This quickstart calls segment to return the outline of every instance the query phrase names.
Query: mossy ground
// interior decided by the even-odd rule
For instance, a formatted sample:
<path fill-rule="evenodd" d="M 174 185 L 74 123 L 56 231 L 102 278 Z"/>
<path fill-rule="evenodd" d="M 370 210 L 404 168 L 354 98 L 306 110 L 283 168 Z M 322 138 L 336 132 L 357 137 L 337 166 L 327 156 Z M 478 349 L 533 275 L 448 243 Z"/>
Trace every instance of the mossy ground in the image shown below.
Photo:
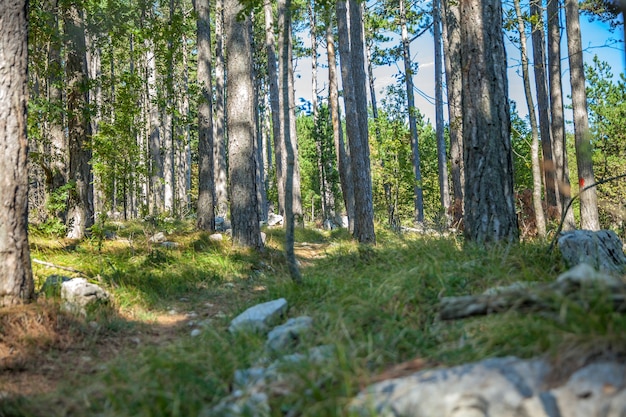
<path fill-rule="evenodd" d="M 9 396 L 0 402 L 0 415 L 49 416 L 204 416 L 231 388 L 234 370 L 250 366 L 263 356 L 263 338 L 256 336 L 230 335 L 226 329 L 231 319 L 248 306 L 279 297 L 289 300 L 289 317 L 306 314 L 314 318 L 315 328 L 302 347 L 330 344 L 336 347 L 334 359 L 324 366 L 303 365 L 290 371 L 297 377 L 290 388 L 271 397 L 274 415 L 329 416 L 347 415 L 346 404 L 366 383 L 433 366 L 452 365 L 493 356 L 514 355 L 525 357 L 544 355 L 564 365 L 573 366 L 597 355 L 621 356 L 626 350 L 626 319 L 598 299 L 582 305 L 562 302 L 557 314 L 522 314 L 515 311 L 487 317 L 445 322 L 438 320 L 438 299 L 443 296 L 478 294 L 490 287 L 518 282 L 551 282 L 564 268 L 557 253 L 548 253 L 546 242 L 527 242 L 516 245 L 482 248 L 464 244 L 460 237 L 398 235 L 379 227 L 377 246 L 358 246 L 345 231 L 296 230 L 296 250 L 305 283 L 296 287 L 290 280 L 281 250 L 284 236 L 282 229 L 267 229 L 267 249 L 261 254 L 233 248 L 229 241 L 213 242 L 206 233 L 193 232 L 185 222 L 169 226 L 167 239 L 179 244 L 170 250 L 148 240 L 157 229 L 138 222 L 106 226 L 117 238 L 108 240 L 94 238 L 78 242 L 32 236 L 32 257 L 52 263 L 73 267 L 111 292 L 115 300 L 112 307 L 82 319 L 62 314 L 56 301 L 42 298 L 33 305 L 0 311 L 0 389 Z M 48 274 L 73 274 L 34 264 L 38 288 Z M 198 337 L 190 337 L 190 321 L 209 323 Z"/>

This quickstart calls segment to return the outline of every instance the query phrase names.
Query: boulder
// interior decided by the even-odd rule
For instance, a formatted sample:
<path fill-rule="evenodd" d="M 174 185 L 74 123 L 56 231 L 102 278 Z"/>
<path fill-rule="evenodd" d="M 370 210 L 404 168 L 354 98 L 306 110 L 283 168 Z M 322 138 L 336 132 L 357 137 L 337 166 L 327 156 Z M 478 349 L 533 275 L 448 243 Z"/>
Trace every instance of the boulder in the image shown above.
<path fill-rule="evenodd" d="M 164 233 L 162 232 L 158 232 L 151 237 L 149 238 L 149 242 L 152 243 L 159 243 L 164 242 L 166 241 L 166 237 Z"/>
<path fill-rule="evenodd" d="M 268 331 L 270 326 L 276 323 L 287 311 L 288 303 L 283 297 L 279 299 L 274 300 L 253 306 L 249 308 L 232 320 L 228 330 L 232 333 L 240 331 L 248 331 L 264 333 Z"/>
<path fill-rule="evenodd" d="M 480 362 L 435 370 L 424 370 L 409 376 L 383 381 L 366 388 L 351 403 L 352 410 L 359 415 L 368 416 L 439 417 L 521 417 L 525 416 L 540 417 L 598 417 L 626 415 L 625 386 L 626 365 L 613 362 L 598 362 L 589 364 L 575 372 L 566 381 L 552 388 L 549 380 L 553 367 L 547 362 L 539 359 L 523 360 L 514 357 L 486 359 Z"/>
<path fill-rule="evenodd" d="M 585 230 L 575 230 L 573 231 L 563 232 L 558 239 L 558 246 L 565 263 L 570 268 L 582 263 L 586 263 L 596 270 L 606 273 L 613 274 L 623 274 L 626 270 L 626 256 L 623 251 L 623 244 L 615 232 L 608 230 L 593 231 Z"/>
<path fill-rule="evenodd" d="M 223 241 L 223 235 L 220 233 L 214 233 L 209 236 L 209 240 L 212 241 L 218 242 L 219 241 Z"/>
<path fill-rule="evenodd" d="M 271 351 L 282 351 L 287 349 L 296 345 L 301 338 L 303 334 L 311 329 L 313 321 L 311 317 L 305 316 L 298 317 L 289 319 L 286 323 L 276 327 L 269 332 L 267 341 L 266 342 L 266 348 Z"/>
<path fill-rule="evenodd" d="M 63 307 L 68 311 L 80 314 L 85 315 L 89 309 L 97 307 L 99 305 L 103 305 L 109 303 L 110 295 L 106 291 L 97 285 L 90 283 L 85 278 L 74 278 L 61 284 L 61 297 L 64 302 Z"/>
<path fill-rule="evenodd" d="M 272 226 L 281 225 L 283 224 L 283 216 L 278 214 L 273 213 L 269 213 L 268 216 L 267 222 L 268 226 Z"/>

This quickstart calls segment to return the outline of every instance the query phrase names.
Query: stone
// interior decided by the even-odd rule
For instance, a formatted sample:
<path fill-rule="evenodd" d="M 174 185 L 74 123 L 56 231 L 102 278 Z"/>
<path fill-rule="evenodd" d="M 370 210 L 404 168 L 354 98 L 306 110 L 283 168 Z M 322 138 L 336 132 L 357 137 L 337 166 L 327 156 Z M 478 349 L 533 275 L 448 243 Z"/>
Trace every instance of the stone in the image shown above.
<path fill-rule="evenodd" d="M 218 405 L 211 409 L 201 413 L 201 417 L 212 417 L 216 416 L 223 417 L 270 417 L 270 408 L 267 394 L 260 392 L 240 392 L 236 391 L 228 397 L 222 400 Z"/>
<path fill-rule="evenodd" d="M 558 283 L 571 284 L 578 286 L 595 283 L 603 285 L 609 288 L 618 288 L 623 285 L 622 281 L 617 277 L 596 271 L 593 267 L 586 263 L 581 263 L 558 276 L 557 281 Z"/>
<path fill-rule="evenodd" d="M 626 364 L 606 361 L 591 363 L 573 373 L 564 383 L 551 388 L 548 378 L 553 368 L 549 363 L 539 359 L 524 360 L 510 357 L 486 359 L 480 362 L 449 368 L 421 371 L 409 376 L 383 381 L 366 388 L 352 401 L 351 408 L 359 415 L 369 416 L 436 417 L 531 417 L 623 417 L 626 412 Z"/>
<path fill-rule="evenodd" d="M 623 244 L 615 232 L 608 230 L 593 231 L 585 230 L 573 230 L 575 231 L 562 232 L 558 240 L 558 246 L 564 261 L 567 266 L 571 268 L 581 263 L 586 263 L 598 271 L 611 274 L 623 274 L 626 270 L 626 256 L 623 251 Z"/>
<path fill-rule="evenodd" d="M 193 337 L 196 337 L 200 335 L 201 334 L 201 330 L 199 329 L 193 329 L 190 334 L 192 338 Z"/>
<path fill-rule="evenodd" d="M 283 216 L 278 214 L 273 213 L 269 213 L 267 222 L 268 226 L 272 227 L 273 226 L 282 225 L 283 223 Z"/>
<path fill-rule="evenodd" d="M 63 307 L 68 311 L 85 315 L 89 309 L 105 304 L 109 302 L 110 296 L 106 291 L 97 285 L 90 283 L 85 278 L 75 278 L 62 283 L 61 288 L 61 297 L 64 302 Z"/>
<path fill-rule="evenodd" d="M 166 237 L 164 233 L 163 232 L 159 232 L 149 238 L 149 242 L 154 243 L 159 243 L 164 242 L 166 241 Z"/>
<path fill-rule="evenodd" d="M 261 240 L 263 245 L 267 244 L 266 243 L 267 237 L 266 233 L 262 232 L 260 232 Z"/>
<path fill-rule="evenodd" d="M 209 240 L 212 241 L 223 241 L 223 235 L 220 233 L 214 233 L 209 236 Z"/>
<path fill-rule="evenodd" d="M 161 246 L 167 249 L 173 249 L 179 246 L 180 245 L 176 242 L 166 241 L 165 242 L 161 242 Z"/>
<path fill-rule="evenodd" d="M 311 317 L 305 316 L 290 319 L 285 323 L 276 327 L 269 332 L 267 341 L 266 342 L 266 348 L 271 351 L 282 351 L 292 347 L 298 343 L 304 333 L 311 329 L 313 321 Z"/>
<path fill-rule="evenodd" d="M 232 320 L 228 330 L 232 333 L 240 331 L 248 331 L 264 333 L 268 331 L 270 326 L 277 322 L 278 319 L 286 313 L 288 306 L 288 302 L 283 298 L 259 304 L 249 308 Z"/>

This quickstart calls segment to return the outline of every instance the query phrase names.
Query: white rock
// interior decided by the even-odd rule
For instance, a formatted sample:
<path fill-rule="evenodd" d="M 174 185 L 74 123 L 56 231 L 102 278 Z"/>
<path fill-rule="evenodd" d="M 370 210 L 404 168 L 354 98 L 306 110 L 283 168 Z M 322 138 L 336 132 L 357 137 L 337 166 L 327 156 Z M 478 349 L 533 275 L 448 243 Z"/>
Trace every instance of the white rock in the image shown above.
<path fill-rule="evenodd" d="M 283 216 L 278 214 L 273 213 L 269 213 L 267 222 L 268 226 L 272 226 L 281 225 L 283 224 Z"/>
<path fill-rule="evenodd" d="M 303 333 L 311 329 L 313 321 L 311 317 L 305 316 L 290 319 L 285 323 L 276 327 L 269 332 L 267 341 L 266 342 L 266 348 L 271 351 L 278 351 L 285 350 L 295 343 L 297 343 Z"/>
<path fill-rule="evenodd" d="M 201 330 L 199 329 L 193 329 L 190 334 L 192 338 L 193 337 L 196 337 L 200 335 L 201 334 Z"/>
<path fill-rule="evenodd" d="M 149 239 L 150 242 L 153 243 L 160 243 L 166 241 L 166 238 L 164 233 L 162 232 L 158 232 L 150 238 Z"/>
<path fill-rule="evenodd" d="M 108 303 L 110 296 L 106 291 L 97 285 L 90 283 L 85 278 L 75 278 L 61 283 L 61 297 L 64 302 L 63 306 L 67 310 L 82 314 L 86 314 L 86 310 L 88 307 L 96 305 L 100 303 Z"/>
<path fill-rule="evenodd" d="M 222 241 L 223 239 L 223 235 L 220 233 L 214 233 L 209 236 L 209 240 L 212 241 Z"/>
<path fill-rule="evenodd" d="M 243 331 L 266 332 L 270 326 L 276 322 L 280 317 L 287 312 L 288 302 L 283 298 L 260 304 L 249 308 L 232 320 L 228 330 L 233 333 L 239 331 Z"/>
<path fill-rule="evenodd" d="M 586 263 L 581 263 L 558 276 L 557 278 L 557 282 L 567 282 L 573 284 L 582 285 L 586 283 L 599 283 L 610 287 L 621 286 L 622 283 L 620 279 L 610 275 L 596 271 L 593 267 Z"/>
<path fill-rule="evenodd" d="M 593 231 L 585 230 L 575 230 L 562 233 L 558 240 L 558 247 L 565 262 L 568 267 L 572 267 L 584 262 L 588 264 L 597 270 L 607 273 L 615 273 L 620 274 L 624 272 L 626 268 L 626 256 L 623 251 L 623 244 L 615 232 L 608 230 Z"/>

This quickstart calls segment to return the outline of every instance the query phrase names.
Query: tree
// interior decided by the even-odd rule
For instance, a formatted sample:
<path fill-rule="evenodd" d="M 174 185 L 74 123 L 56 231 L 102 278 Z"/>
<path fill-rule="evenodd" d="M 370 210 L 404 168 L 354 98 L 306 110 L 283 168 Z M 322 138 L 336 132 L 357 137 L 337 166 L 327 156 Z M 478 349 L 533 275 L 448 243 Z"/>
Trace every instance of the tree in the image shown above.
<path fill-rule="evenodd" d="M 373 220 L 373 209 L 368 137 L 367 102 L 365 83 L 364 49 L 363 26 L 361 5 L 355 0 L 348 0 L 347 4 L 343 0 L 336 3 L 342 78 L 344 89 L 344 99 L 346 110 L 346 126 L 347 130 L 355 198 L 355 216 L 353 236 L 361 243 L 375 243 L 375 236 Z M 348 6 L 350 11 L 348 24 Z"/>
<path fill-rule="evenodd" d="M 0 200 L 3 208 L 0 212 L 0 261 L 2 265 L 0 269 L 0 307 L 27 302 L 33 297 L 34 285 L 30 261 L 28 238 L 28 203 L 27 147 L 27 101 L 28 95 L 27 60 L 28 56 L 27 37 L 26 2 L 21 2 L 2 0 L 0 6 L 3 12 L 0 16 L 0 80 L 0 157 Z"/>
<path fill-rule="evenodd" d="M 402 47 L 403 59 L 405 71 L 404 77 L 405 79 L 409 125 L 411 135 L 413 172 L 414 172 L 415 213 L 414 220 L 417 223 L 423 223 L 424 219 L 424 208 L 423 199 L 422 178 L 420 166 L 420 156 L 416 117 L 416 110 L 414 102 L 414 94 L 413 73 L 410 50 L 410 44 L 408 36 L 407 21 L 405 0 L 400 0 L 399 5 L 399 13 L 401 29 Z"/>
<path fill-rule="evenodd" d="M 82 239 L 94 222 L 93 197 L 93 177 L 90 164 L 92 156 L 91 141 L 91 127 L 89 118 L 88 78 L 87 71 L 85 33 L 83 13 L 76 4 L 71 4 L 67 9 L 63 10 L 65 29 L 67 40 L 67 59 L 66 63 L 67 95 L 68 131 L 69 143 L 69 168 L 68 181 L 74 186 L 69 194 L 68 205 L 68 237 L 74 239 Z"/>
<path fill-rule="evenodd" d="M 553 149 L 553 157 L 555 164 L 557 184 L 561 212 L 568 206 L 571 199 L 571 191 L 566 144 L 564 111 L 561 69 L 561 34 L 559 4 L 559 0 L 547 0 L 548 46 L 548 65 L 551 125 Z M 575 222 L 572 210 L 567 210 L 563 230 L 569 230 L 577 228 Z"/>
<path fill-rule="evenodd" d="M 580 30 L 579 12 L 577 0 L 565 0 L 567 40 L 570 70 L 570 79 L 572 94 L 572 102 L 577 166 L 578 170 L 579 185 L 581 189 L 584 187 L 595 183 L 592 158 L 592 148 L 589 135 L 588 115 L 586 97 L 582 46 Z M 587 230 L 600 230 L 596 188 L 594 187 L 583 192 L 580 196 L 580 206 L 581 228 Z"/>
<path fill-rule="evenodd" d="M 245 247 L 260 248 L 264 245 L 261 240 L 256 189 L 256 174 L 254 144 L 255 140 L 254 111 L 254 90 L 251 74 L 252 55 L 249 32 L 249 15 L 238 16 L 243 9 L 238 0 L 225 0 L 226 45 L 227 57 L 226 61 L 227 77 L 227 115 L 229 122 L 228 127 L 229 171 L 231 203 L 230 207 L 233 243 Z"/>
<path fill-rule="evenodd" d="M 451 178 L 454 201 L 452 207 L 453 222 L 457 225 L 461 222 L 463 215 L 465 179 L 463 161 L 463 131 L 461 99 L 462 81 L 460 23 L 460 8 L 457 2 L 449 0 L 442 0 L 442 7 L 444 16 L 442 28 L 446 82 L 447 88 L 450 146 Z"/>
<path fill-rule="evenodd" d="M 355 206 L 354 197 L 354 183 L 352 177 L 352 170 L 348 152 L 346 150 L 341 123 L 341 119 L 339 101 L 338 82 L 335 43 L 330 9 L 327 7 L 325 15 L 327 55 L 328 65 L 329 87 L 329 108 L 333 130 L 333 138 L 343 199 L 349 225 L 349 230 L 353 233 L 354 227 Z"/>
<path fill-rule="evenodd" d="M 197 12 L 197 38 L 198 60 L 197 78 L 201 91 L 201 96 L 198 108 L 198 149 L 199 169 L 198 180 L 197 227 L 202 230 L 213 231 L 215 227 L 214 198 L 214 148 L 212 102 L 210 18 L 208 1 L 201 0 L 196 2 Z"/>
<path fill-rule="evenodd" d="M 514 0 L 514 7 L 516 16 L 518 31 L 520 36 L 519 43 L 521 54 L 521 58 L 524 90 L 529 112 L 529 117 L 532 137 L 531 144 L 531 152 L 533 179 L 533 205 L 537 232 L 540 237 L 545 237 L 546 233 L 546 226 L 541 197 L 541 172 L 539 164 L 539 135 L 534 103 L 530 83 L 530 77 L 528 63 L 526 29 L 519 0 Z M 554 198 L 554 182 L 553 167 L 548 167 L 544 165 L 544 170 L 553 172 L 551 176 L 546 175 L 546 193 L 552 183 L 552 193 Z M 552 146 L 548 140 L 548 147 Z M 551 163 L 551 151 L 550 153 L 550 165 Z"/>
<path fill-rule="evenodd" d="M 438 173 L 440 197 L 440 202 L 446 216 L 450 205 L 450 198 L 448 176 L 448 168 L 446 148 L 446 143 L 444 133 L 443 110 L 443 83 L 442 68 L 443 64 L 442 59 L 441 8 L 441 0 L 434 0 L 433 5 L 433 12 L 435 59 L 435 95 L 436 117 L 437 150 L 438 160 Z"/>
<path fill-rule="evenodd" d="M 505 52 L 503 39 L 501 3 L 496 0 L 463 0 L 460 7 L 461 41 L 463 129 L 465 180 L 464 234 L 467 240 L 480 243 L 518 240 L 518 231 L 513 186 L 512 158 L 510 136 L 510 115 L 508 99 Z"/>
<path fill-rule="evenodd" d="M 215 201 L 217 208 L 217 215 L 225 218 L 228 210 L 227 169 L 226 165 L 225 110 L 225 83 L 224 60 L 223 46 L 224 30 L 224 0 L 217 0 L 216 4 L 215 21 L 215 35 L 216 39 L 215 44 L 215 77 L 216 81 L 215 92 L 214 143 L 215 193 Z"/>

